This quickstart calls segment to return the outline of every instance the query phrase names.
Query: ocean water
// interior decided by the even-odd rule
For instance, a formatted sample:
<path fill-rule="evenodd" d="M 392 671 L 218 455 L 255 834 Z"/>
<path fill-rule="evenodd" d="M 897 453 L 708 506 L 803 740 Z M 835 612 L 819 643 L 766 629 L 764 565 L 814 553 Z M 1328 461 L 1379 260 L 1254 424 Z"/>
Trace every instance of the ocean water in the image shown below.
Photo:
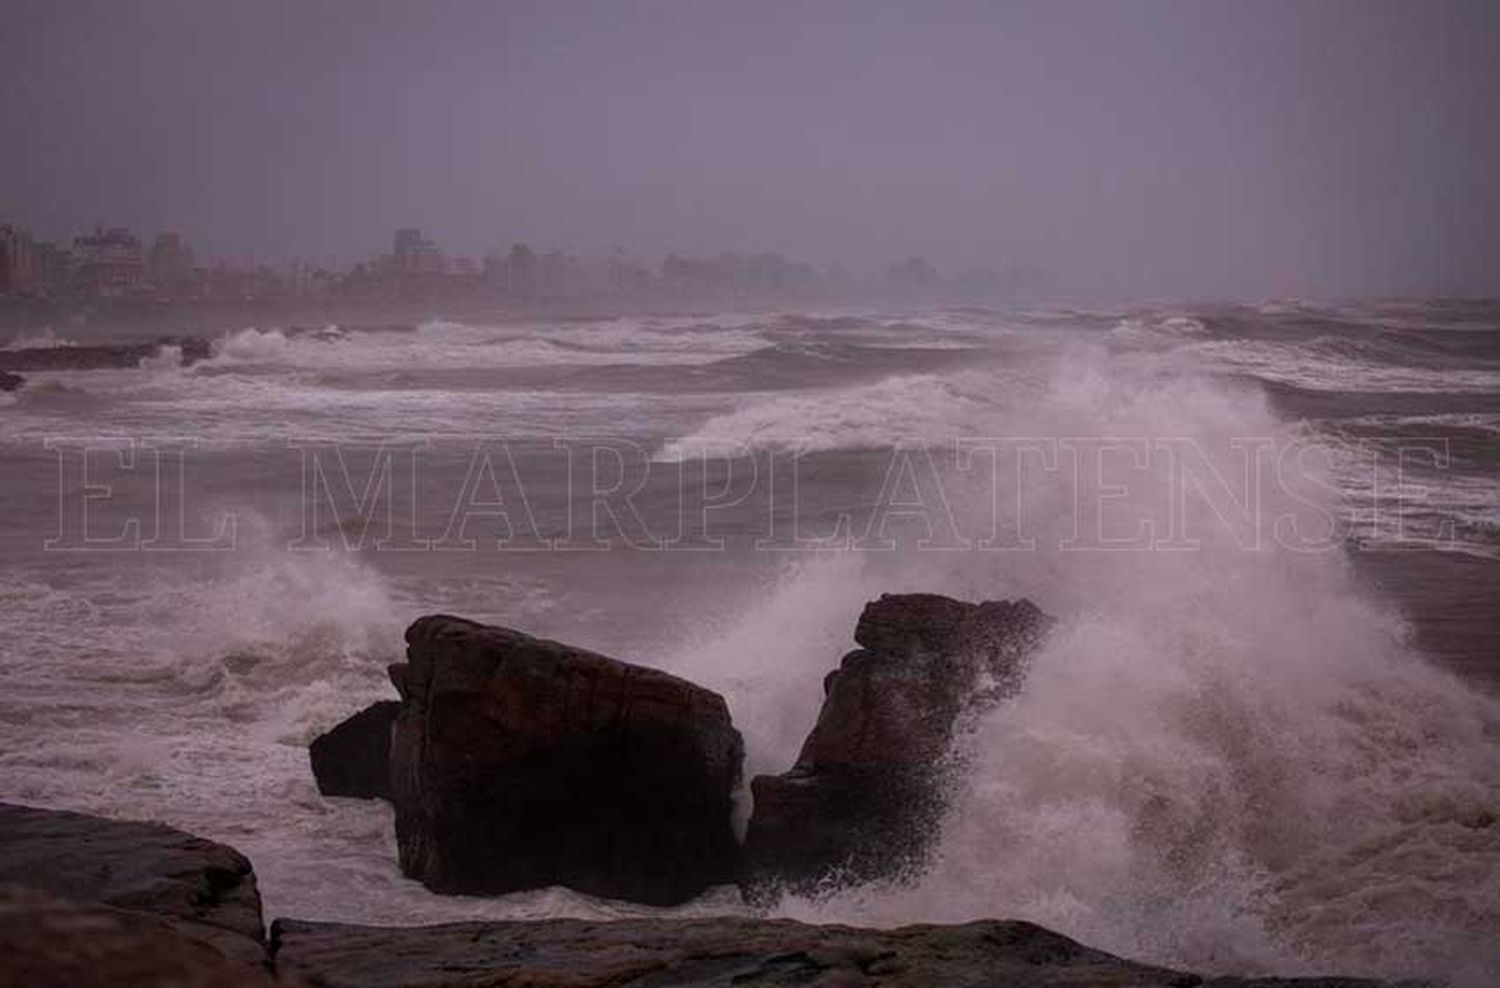
<path fill-rule="evenodd" d="M 622 916 L 662 912 L 554 889 L 488 900 L 436 897 L 398 875 L 388 807 L 319 797 L 307 766 L 307 741 L 368 702 L 393 695 L 384 673 L 413 617 L 439 610 L 494 621 L 678 672 L 724 693 L 747 742 L 747 775 L 787 769 L 818 712 L 822 676 L 845 652 L 862 603 L 882 592 L 927 590 L 972 599 L 1026 596 L 1060 619 L 1015 699 L 982 717 L 959 741 L 964 765 L 931 867 L 908 882 L 785 901 L 775 911 L 801 919 L 886 924 L 993 916 L 1031 919 L 1118 954 L 1212 972 L 1436 976 L 1481 986 L 1500 975 L 1500 305 L 1434 302 L 1355 306 L 798 312 L 557 321 L 430 322 L 404 330 L 247 328 L 213 336 L 214 357 L 184 369 L 170 350 L 136 370 L 30 373 L 25 390 L 0 397 L 0 799 L 168 822 L 239 847 L 254 860 L 269 915 L 410 924 L 471 917 Z M 667 915 L 744 912 L 736 892 L 722 888 Z M 10 343 L 14 346 L 88 344 L 85 328 Z"/>

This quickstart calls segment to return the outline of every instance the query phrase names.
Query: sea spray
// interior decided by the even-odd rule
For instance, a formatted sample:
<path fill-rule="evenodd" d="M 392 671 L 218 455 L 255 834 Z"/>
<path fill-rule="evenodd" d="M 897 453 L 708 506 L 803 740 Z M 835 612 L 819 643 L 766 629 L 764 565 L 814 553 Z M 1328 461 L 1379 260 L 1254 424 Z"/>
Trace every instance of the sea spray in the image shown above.
<path fill-rule="evenodd" d="M 1247 548 L 1245 530 L 1202 508 L 1189 516 L 1191 548 L 1064 548 L 1077 534 L 1076 489 L 1064 472 L 1040 474 L 1021 499 L 1031 549 L 1004 553 L 869 554 L 848 586 L 870 586 L 872 574 L 900 570 L 938 592 L 1032 597 L 1064 620 L 1036 658 L 1020 695 L 987 715 L 962 742 L 968 773 L 956 789 L 931 871 L 909 886 L 848 889 L 813 901 L 789 899 L 781 910 L 794 918 L 869 923 L 952 921 L 999 915 L 1030 919 L 1131 957 L 1213 971 L 1333 971 L 1398 976 L 1449 974 L 1463 981 L 1500 969 L 1500 950 L 1489 935 L 1500 923 L 1500 705 L 1414 654 L 1403 618 L 1361 588 L 1337 542 L 1311 546 L 1276 538 L 1278 526 L 1248 519 L 1262 538 Z M 1244 464 L 1227 440 L 1238 435 L 1292 443 L 1294 434 L 1253 391 L 1208 386 L 1202 379 L 1165 377 L 1148 361 L 1103 361 L 1077 350 L 1057 367 L 1049 397 L 997 425 L 1017 434 L 1190 439 L 1226 478 Z M 1278 473 L 1241 498 L 1292 526 L 1316 524 L 1334 511 L 1327 479 Z M 1162 519 L 1174 474 L 1146 470 L 1120 501 L 1118 519 Z M 826 637 L 827 611 L 807 610 L 812 628 L 780 631 L 788 638 Z M 782 595 L 813 600 L 825 592 L 815 584 Z M 962 515 L 993 509 L 957 499 Z M 753 696 L 732 699 L 738 716 Z"/>

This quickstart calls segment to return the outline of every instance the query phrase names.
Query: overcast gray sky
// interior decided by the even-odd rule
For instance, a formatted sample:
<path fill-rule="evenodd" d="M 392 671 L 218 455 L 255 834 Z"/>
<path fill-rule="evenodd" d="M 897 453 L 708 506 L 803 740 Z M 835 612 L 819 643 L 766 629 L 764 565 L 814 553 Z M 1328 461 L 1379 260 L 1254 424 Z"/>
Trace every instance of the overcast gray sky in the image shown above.
<path fill-rule="evenodd" d="M 355 259 L 386 246 L 393 226 L 418 225 L 450 249 L 477 254 L 514 241 L 591 253 L 619 243 L 638 253 L 775 250 L 806 259 L 874 267 L 916 252 L 946 269 L 1019 263 L 1049 271 L 1057 294 L 1093 297 L 1500 293 L 1500 2 L 1379 2 L 830 2 L 294 2 L 190 0 L 8 0 L 0 28 L 1 213 L 55 239 L 98 221 L 182 230 L 208 255 Z"/>

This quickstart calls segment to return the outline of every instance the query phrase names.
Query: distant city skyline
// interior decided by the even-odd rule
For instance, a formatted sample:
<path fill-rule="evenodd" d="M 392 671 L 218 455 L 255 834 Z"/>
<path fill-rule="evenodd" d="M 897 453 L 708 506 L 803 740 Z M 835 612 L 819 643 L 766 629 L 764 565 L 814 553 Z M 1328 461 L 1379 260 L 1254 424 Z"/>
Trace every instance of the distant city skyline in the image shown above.
<path fill-rule="evenodd" d="M 967 269 L 944 276 L 928 259 L 913 255 L 871 273 L 856 272 L 838 260 L 820 266 L 773 252 L 743 253 L 724 250 L 701 256 L 673 253 L 654 260 L 630 254 L 617 245 L 608 252 L 580 255 L 518 243 L 478 258 L 450 253 L 416 226 L 395 229 L 388 250 L 359 259 L 351 265 L 311 264 L 295 259 L 274 263 L 233 264 L 202 258 L 180 231 L 159 231 L 149 238 L 129 227 L 97 225 L 62 242 L 41 240 L 16 223 L 0 222 L 0 301 L 10 306 L 66 306 L 96 302 L 206 304 L 288 300 L 532 303 L 611 301 L 734 305 L 770 302 L 849 302 L 857 299 L 983 301 L 1017 300 L 1043 283 L 1025 269 Z"/>

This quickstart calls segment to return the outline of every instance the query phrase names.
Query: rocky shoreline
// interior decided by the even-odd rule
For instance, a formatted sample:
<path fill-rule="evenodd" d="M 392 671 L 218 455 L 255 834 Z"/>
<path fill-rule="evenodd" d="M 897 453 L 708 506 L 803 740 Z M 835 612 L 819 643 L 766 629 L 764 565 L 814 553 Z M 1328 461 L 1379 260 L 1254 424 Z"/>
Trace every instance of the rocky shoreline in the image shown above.
<path fill-rule="evenodd" d="M 482 986 L 641 988 L 672 985 L 1005 986 L 1129 986 L 1133 988 L 1356 988 L 1380 983 L 1344 978 L 1274 979 L 1210 978 L 1124 960 L 1027 922 L 993 920 L 875 930 L 774 919 L 730 918 L 589 921 L 564 919 L 383 928 L 276 918 L 265 935 L 253 869 L 234 849 L 158 824 L 120 821 L 0 803 L 0 986 L 90 988 L 478 988 Z"/>
<path fill-rule="evenodd" d="M 184 367 L 212 356 L 212 342 L 205 339 L 185 336 L 160 338 L 148 342 L 55 346 L 36 346 L 0 351 L 0 371 L 62 371 L 136 368 L 145 360 L 159 357 L 166 348 L 175 348 Z"/>
<path fill-rule="evenodd" d="M 1011 696 L 1052 620 L 1028 601 L 966 603 L 924 593 L 870 601 L 853 635 L 858 646 L 825 679 L 823 709 L 792 770 L 751 781 L 755 804 L 742 845 L 730 822 L 744 749 L 722 696 L 666 673 L 515 631 L 440 614 L 420 619 L 407 631 L 408 659 L 389 670 L 400 701 L 383 701 L 358 713 L 310 745 L 312 769 L 324 795 L 387 799 L 395 805 L 400 869 L 437 893 L 491 894 L 561 885 L 594 895 L 659 905 L 684 902 L 715 886 L 737 883 L 750 904 L 769 907 L 781 894 L 886 878 L 921 865 L 945 804 L 950 742 L 963 719 Z M 749 917 L 483 922 L 400 928 L 275 919 L 267 933 L 251 862 L 232 848 L 167 827 L 0 803 L 0 985 L 325 986 L 329 988 L 475 988 L 479 986 L 882 985 L 1355 986 L 1367 980 L 1210 978 L 1124 960 L 1027 922 L 996 920 L 875 930 Z"/>

